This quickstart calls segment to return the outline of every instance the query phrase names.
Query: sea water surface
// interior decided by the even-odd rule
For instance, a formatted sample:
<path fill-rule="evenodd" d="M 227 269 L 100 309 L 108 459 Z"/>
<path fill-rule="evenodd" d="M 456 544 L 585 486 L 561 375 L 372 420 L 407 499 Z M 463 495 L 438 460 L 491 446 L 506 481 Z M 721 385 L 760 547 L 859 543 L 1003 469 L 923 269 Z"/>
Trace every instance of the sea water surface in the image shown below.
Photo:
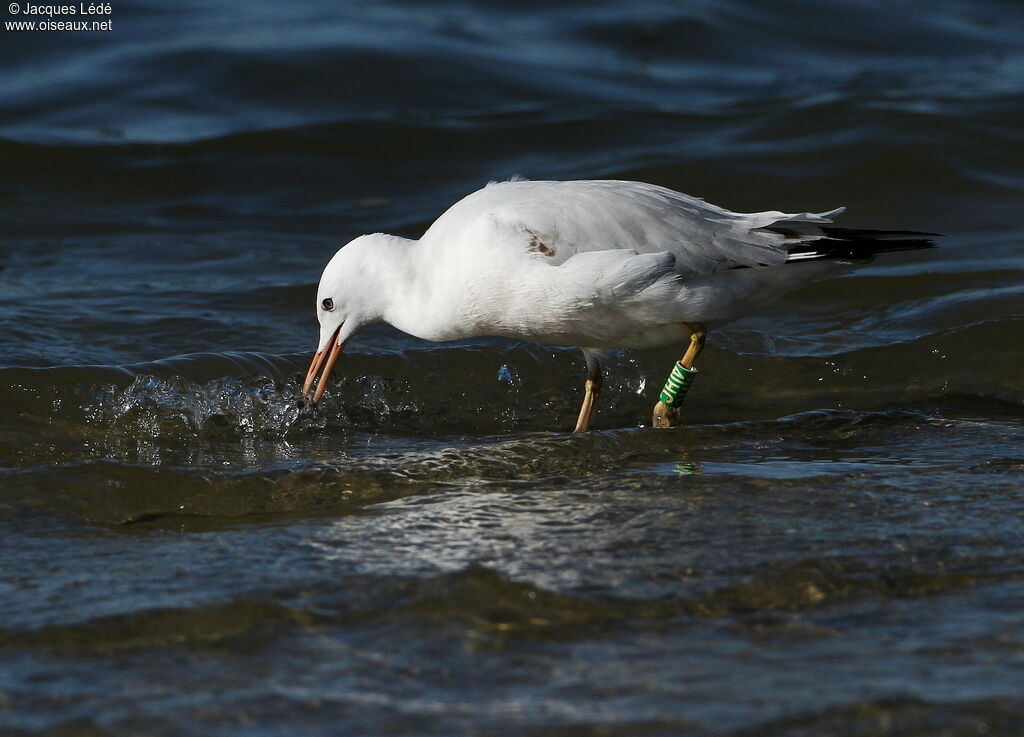
<path fill-rule="evenodd" d="M 1010 735 L 1024 730 L 1024 11 L 1012 0 L 589 2 L 114 2 L 110 32 L 0 32 L 0 734 L 17 735 Z M 489 339 L 431 345 L 380 327 L 353 340 L 320 409 L 301 413 L 297 390 L 315 344 L 314 293 L 320 270 L 338 246 L 364 231 L 419 235 L 446 206 L 489 181 L 516 175 L 537 179 L 614 178 L 654 181 L 738 210 L 820 211 L 847 205 L 841 224 L 944 232 L 939 249 L 891 255 L 839 278 L 807 286 L 766 311 L 712 333 L 680 428 L 659 432 L 644 426 L 678 348 L 621 353 L 610 367 L 592 433 L 570 435 L 586 372 L 578 350 Z"/>

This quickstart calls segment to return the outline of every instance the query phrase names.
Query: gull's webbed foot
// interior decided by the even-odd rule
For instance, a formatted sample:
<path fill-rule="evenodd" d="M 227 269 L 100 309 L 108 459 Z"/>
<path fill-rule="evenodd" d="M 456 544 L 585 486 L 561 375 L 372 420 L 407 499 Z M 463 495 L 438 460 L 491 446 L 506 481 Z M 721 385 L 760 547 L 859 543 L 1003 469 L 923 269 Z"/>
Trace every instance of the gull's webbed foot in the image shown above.
<path fill-rule="evenodd" d="M 677 409 L 666 405 L 660 401 L 655 406 L 653 413 L 652 426 L 656 428 L 666 428 L 676 426 L 680 424 Z"/>

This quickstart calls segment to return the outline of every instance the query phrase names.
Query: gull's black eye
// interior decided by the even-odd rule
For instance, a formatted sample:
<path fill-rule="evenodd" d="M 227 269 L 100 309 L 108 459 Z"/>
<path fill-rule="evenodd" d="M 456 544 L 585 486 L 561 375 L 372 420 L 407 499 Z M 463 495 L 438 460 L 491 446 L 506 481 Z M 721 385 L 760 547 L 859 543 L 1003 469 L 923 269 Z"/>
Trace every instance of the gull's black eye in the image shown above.
<path fill-rule="evenodd" d="M 333 299 L 328 297 L 323 299 L 322 302 L 323 309 L 327 311 L 332 311 L 334 308 L 334 304 Z"/>

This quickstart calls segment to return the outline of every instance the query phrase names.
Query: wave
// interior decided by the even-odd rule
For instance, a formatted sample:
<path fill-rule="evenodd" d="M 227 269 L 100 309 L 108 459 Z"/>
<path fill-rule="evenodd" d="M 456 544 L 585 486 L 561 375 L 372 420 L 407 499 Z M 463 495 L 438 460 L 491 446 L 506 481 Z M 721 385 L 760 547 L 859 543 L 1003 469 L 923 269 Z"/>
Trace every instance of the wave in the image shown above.
<path fill-rule="evenodd" d="M 247 436 L 286 437 L 334 429 L 419 435 L 554 430 L 571 427 L 581 390 L 582 363 L 577 350 L 495 341 L 495 345 L 442 345 L 367 353 L 347 352 L 322 405 L 313 412 L 301 406 L 298 385 L 310 357 L 304 354 L 219 353 L 186 355 L 150 363 L 122 365 L 0 369 L 0 401 L 34 427 L 59 420 L 68 430 L 114 430 L 128 437 L 179 439 Z M 702 360 L 702 381 L 688 399 L 687 414 L 698 424 L 769 418 L 821 408 L 867 410 L 942 404 L 942 397 L 975 397 L 982 401 L 1002 402 L 1007 412 L 1019 412 L 1024 390 L 1015 358 L 1024 348 L 1003 338 L 1019 332 L 1023 318 L 1007 317 L 940 331 L 890 345 L 870 346 L 832 355 L 772 355 L 709 350 Z M 612 366 L 599 411 L 598 426 L 645 424 L 660 369 L 676 358 L 667 350 L 634 355 L 621 354 Z M 1002 359 L 994 364 L 987 346 L 1003 345 Z"/>
<path fill-rule="evenodd" d="M 1013 451 L 1021 409 L 1015 405 L 989 404 L 987 414 L 1007 413 L 1007 420 L 955 420 L 933 414 L 935 407 L 874 412 L 810 411 L 774 420 L 686 426 L 669 431 L 634 429 L 596 431 L 583 434 L 537 432 L 473 438 L 399 439 L 346 431 L 303 439 L 258 441 L 251 439 L 190 442 L 77 434 L 64 445 L 24 452 L 19 462 L 2 471 L 6 495 L 0 509 L 7 515 L 57 515 L 96 525 L 197 530 L 290 517 L 317 517 L 356 514 L 370 505 L 456 489 L 519 489 L 538 484 L 571 484 L 595 492 L 635 485 L 643 472 L 645 488 L 671 490 L 683 479 L 700 479 L 700 488 L 734 489 L 743 483 L 779 494 L 790 486 L 798 490 L 817 477 L 833 483 L 843 479 L 874 478 L 876 491 L 886 486 L 892 472 L 905 472 L 901 488 L 934 483 L 937 473 L 951 472 L 947 444 L 955 439 L 967 444 L 957 464 L 958 481 L 1010 489 L 1022 458 Z M 904 456 L 863 461 L 854 449 L 886 441 L 898 443 L 915 438 Z M 969 445 L 976 436 L 990 439 L 974 455 Z"/>
<path fill-rule="evenodd" d="M 484 111 L 517 111 L 570 104 L 641 105 L 651 110 L 689 107 L 704 110 L 786 95 L 788 101 L 859 94 L 881 104 L 905 105 L 922 112 L 951 111 L 951 104 L 1012 97 L 1020 92 L 1019 43 L 1000 3 L 991 1 L 921 13 L 909 6 L 865 7 L 847 3 L 830 6 L 826 12 L 803 0 L 770 14 L 755 2 L 734 2 L 721 6 L 679 6 L 654 3 L 572 11 L 530 3 L 505 8 L 486 2 L 463 3 L 456 9 L 414 9 L 399 1 L 325 9 L 321 4 L 304 1 L 246 16 L 224 1 L 204 4 L 202 25 L 147 3 L 123 2 L 116 15 L 148 46 L 141 58 L 135 41 L 113 37 L 103 44 L 49 44 L 37 33 L 14 34 L 0 56 L 8 65 L 2 107 L 8 131 L 25 138 L 69 138 L 117 145 L 125 141 L 179 142 L 253 130 L 314 124 L 344 116 L 371 116 L 375 119 L 453 117 Z M 287 35 L 265 33 L 266 22 L 290 29 Z"/>
<path fill-rule="evenodd" d="M 954 561 L 898 555 L 866 564 L 853 557 L 803 561 L 765 571 L 743 572 L 744 582 L 701 590 L 697 584 L 689 595 L 640 599 L 561 592 L 512 579 L 491 568 L 474 564 L 453 572 L 413 578 L 348 575 L 345 587 L 321 586 L 314 592 L 273 591 L 224 603 L 199 605 L 189 608 L 161 607 L 23 629 L 0 627 L 0 650 L 44 650 L 66 655 L 103 655 L 169 646 L 244 652 L 299 629 L 338 627 L 393 630 L 423 622 L 444 622 L 462 628 L 478 643 L 499 644 L 506 641 L 578 641 L 599 638 L 621 625 L 691 627 L 707 619 L 729 620 L 751 638 L 797 636 L 802 626 L 784 615 L 847 606 L 855 600 L 935 597 L 949 591 L 1022 579 L 1024 570 L 1021 559 L 962 557 Z"/>

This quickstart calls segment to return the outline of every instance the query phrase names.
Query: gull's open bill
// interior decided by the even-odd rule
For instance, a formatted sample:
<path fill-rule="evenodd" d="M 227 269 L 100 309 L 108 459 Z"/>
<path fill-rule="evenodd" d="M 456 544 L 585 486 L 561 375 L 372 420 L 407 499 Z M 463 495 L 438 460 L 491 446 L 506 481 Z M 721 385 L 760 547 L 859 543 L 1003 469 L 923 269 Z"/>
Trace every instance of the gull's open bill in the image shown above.
<path fill-rule="evenodd" d="M 607 350 L 688 343 L 660 393 L 651 424 L 660 428 L 679 424 L 678 409 L 698 370 L 694 366 L 709 330 L 750 313 L 807 282 L 837 275 L 884 252 L 933 247 L 929 233 L 841 228 L 831 222 L 844 208 L 818 213 L 787 214 L 779 211 L 736 213 L 682 193 L 642 182 L 614 181 L 537 182 L 520 180 L 492 184 L 464 198 L 441 215 L 418 241 L 378 233 L 357 238 L 339 250 L 325 268 L 317 291 L 320 342 L 302 389 L 311 405 L 320 401 L 337 358 L 351 335 L 368 324 L 386 323 L 419 338 L 436 342 L 489 335 L 582 348 L 588 369 L 584 398 L 575 429 L 587 430 L 602 381 L 602 363 Z"/>
<path fill-rule="evenodd" d="M 316 405 L 321 399 L 327 387 L 330 375 L 336 361 L 343 349 L 343 343 L 339 342 L 339 336 L 341 325 L 331 335 L 331 339 L 326 346 L 315 353 L 305 379 L 302 389 L 303 398 L 311 405 Z M 316 381 L 316 389 L 314 394 L 310 397 L 310 391 L 313 386 Z"/>

